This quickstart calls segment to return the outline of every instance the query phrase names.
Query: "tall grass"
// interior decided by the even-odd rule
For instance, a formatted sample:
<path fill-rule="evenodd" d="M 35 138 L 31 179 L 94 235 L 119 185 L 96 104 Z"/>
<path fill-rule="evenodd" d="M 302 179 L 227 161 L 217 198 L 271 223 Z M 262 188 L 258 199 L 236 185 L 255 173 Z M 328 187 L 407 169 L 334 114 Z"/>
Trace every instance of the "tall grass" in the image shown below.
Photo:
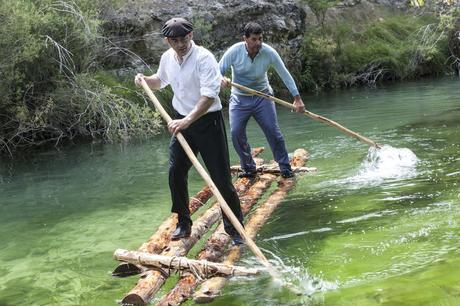
<path fill-rule="evenodd" d="M 323 29 L 318 28 L 311 31 L 305 36 L 302 48 L 304 67 L 301 77 L 303 88 L 317 90 L 356 85 L 375 85 L 377 81 L 388 80 L 400 80 L 452 72 L 449 62 L 450 55 L 448 47 L 449 37 L 456 17 L 453 11 L 447 14 L 439 16 L 429 15 L 391 15 L 366 24 L 353 24 L 349 22 L 343 22 L 336 26 Z"/>

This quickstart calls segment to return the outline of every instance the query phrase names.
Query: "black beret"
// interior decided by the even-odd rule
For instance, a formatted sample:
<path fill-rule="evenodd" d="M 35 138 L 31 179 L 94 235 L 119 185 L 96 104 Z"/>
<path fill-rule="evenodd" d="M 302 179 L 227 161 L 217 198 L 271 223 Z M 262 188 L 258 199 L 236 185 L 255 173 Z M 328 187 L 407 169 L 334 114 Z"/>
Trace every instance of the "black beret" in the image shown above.
<path fill-rule="evenodd" d="M 189 33 L 193 31 L 193 24 L 183 18 L 172 18 L 165 23 L 162 29 L 162 34 L 166 37 L 171 37 L 169 38 L 178 37 L 183 37 L 187 35 Z"/>

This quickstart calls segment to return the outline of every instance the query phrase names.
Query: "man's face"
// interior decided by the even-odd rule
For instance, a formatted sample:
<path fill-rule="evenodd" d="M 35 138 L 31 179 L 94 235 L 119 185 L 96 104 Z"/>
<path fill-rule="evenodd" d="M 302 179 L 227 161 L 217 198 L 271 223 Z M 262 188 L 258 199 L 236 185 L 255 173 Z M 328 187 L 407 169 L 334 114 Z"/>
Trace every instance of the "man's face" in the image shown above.
<path fill-rule="evenodd" d="M 193 35 L 192 31 L 191 33 L 187 34 L 186 36 L 182 37 L 167 38 L 167 41 L 171 47 L 176 52 L 179 57 L 182 57 L 186 55 L 189 50 L 191 46 L 191 42 Z"/>
<path fill-rule="evenodd" d="M 257 54 L 261 48 L 262 47 L 263 35 L 261 34 L 250 34 L 250 36 L 249 37 L 243 36 L 246 44 L 247 50 L 249 54 Z"/>

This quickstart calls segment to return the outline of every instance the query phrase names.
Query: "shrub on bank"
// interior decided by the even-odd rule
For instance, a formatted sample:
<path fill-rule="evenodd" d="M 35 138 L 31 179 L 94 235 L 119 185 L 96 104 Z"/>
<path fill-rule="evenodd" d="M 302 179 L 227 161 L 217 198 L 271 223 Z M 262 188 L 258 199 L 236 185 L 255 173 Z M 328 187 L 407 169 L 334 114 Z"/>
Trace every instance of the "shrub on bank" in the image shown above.
<path fill-rule="evenodd" d="M 118 93 L 116 88 L 112 88 L 104 84 L 103 80 L 97 78 L 97 74 L 100 69 L 97 58 L 103 57 L 109 42 L 100 34 L 98 15 L 104 6 L 116 4 L 111 0 L 79 0 L 78 2 L 49 0 L 34 1 L 26 0 L 0 1 L 0 96 L 0 151 L 10 153 L 19 147 L 26 147 L 51 142 L 58 143 L 63 140 L 81 136 L 100 137 L 107 140 L 124 139 L 134 136 L 152 135 L 159 131 L 159 120 L 140 95 L 131 100 Z"/>
<path fill-rule="evenodd" d="M 452 27 L 453 20 L 450 12 L 450 18 L 444 17 L 437 18 L 432 15 L 414 15 L 388 16 L 367 24 L 357 24 L 343 23 L 335 27 L 318 28 L 309 32 L 305 37 L 302 49 L 303 62 L 306 64 L 301 76 L 303 89 L 317 90 L 357 85 L 375 85 L 376 82 L 384 80 L 397 80 L 414 78 L 423 76 L 440 74 L 451 70 L 449 63 L 448 37 Z"/>

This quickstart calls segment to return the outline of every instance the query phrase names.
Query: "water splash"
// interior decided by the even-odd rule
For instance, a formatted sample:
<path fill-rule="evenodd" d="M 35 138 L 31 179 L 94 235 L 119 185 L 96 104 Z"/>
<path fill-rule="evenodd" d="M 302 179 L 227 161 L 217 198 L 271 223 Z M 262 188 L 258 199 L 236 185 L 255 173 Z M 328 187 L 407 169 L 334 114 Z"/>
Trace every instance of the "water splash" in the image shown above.
<path fill-rule="evenodd" d="M 308 272 L 301 262 L 298 262 L 294 265 L 286 264 L 283 259 L 267 249 L 262 249 L 267 253 L 271 254 L 272 258 L 270 261 L 273 266 L 279 272 L 282 279 L 278 279 L 274 285 L 280 287 L 284 286 L 291 289 L 299 295 L 310 298 L 315 293 L 328 291 L 337 289 L 339 285 L 337 282 L 331 282 L 326 280 L 321 276 L 315 276 L 308 273 Z"/>
<path fill-rule="evenodd" d="M 410 149 L 404 148 L 395 148 L 385 144 L 382 148 L 378 149 L 373 147 L 369 148 L 366 158 L 362 164 L 358 174 L 349 180 L 356 182 L 362 181 L 360 182 L 379 181 L 385 179 L 399 179 L 413 177 L 416 173 L 415 167 L 419 161 L 417 157 Z"/>

